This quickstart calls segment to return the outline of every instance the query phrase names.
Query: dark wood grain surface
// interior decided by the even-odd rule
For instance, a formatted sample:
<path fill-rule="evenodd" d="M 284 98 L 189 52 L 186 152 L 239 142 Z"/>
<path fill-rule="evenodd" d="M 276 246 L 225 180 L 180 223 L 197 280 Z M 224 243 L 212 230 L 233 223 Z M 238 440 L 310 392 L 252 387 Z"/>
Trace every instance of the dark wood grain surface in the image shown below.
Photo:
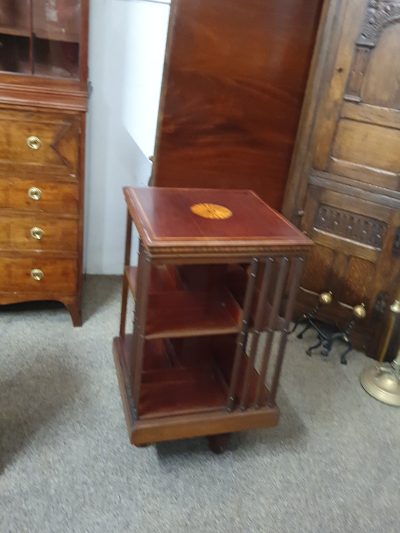
<path fill-rule="evenodd" d="M 276 209 L 281 206 L 311 59 L 322 0 L 173 0 L 160 112 L 158 136 L 153 173 L 153 185 L 183 187 L 251 188 Z"/>
<path fill-rule="evenodd" d="M 288 246 L 309 247 L 312 242 L 282 216 L 267 205 L 251 191 L 245 190 L 197 189 L 178 189 L 153 187 L 147 188 L 136 188 L 126 187 L 124 191 L 129 210 L 143 241 L 144 245 L 152 249 L 165 246 L 191 246 L 206 249 L 213 243 L 217 242 L 220 249 L 233 243 L 242 243 L 250 249 L 253 241 L 270 248 L 282 245 Z M 210 219 L 199 216 L 192 212 L 191 207 L 199 204 L 210 204 L 220 206 L 230 211 L 232 215 L 225 219 Z"/>

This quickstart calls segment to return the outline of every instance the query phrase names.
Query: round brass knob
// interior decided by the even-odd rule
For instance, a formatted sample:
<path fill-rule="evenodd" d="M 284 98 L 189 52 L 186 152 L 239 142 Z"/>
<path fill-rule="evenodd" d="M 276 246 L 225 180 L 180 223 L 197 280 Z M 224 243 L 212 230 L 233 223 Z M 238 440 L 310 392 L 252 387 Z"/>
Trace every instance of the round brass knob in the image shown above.
<path fill-rule="evenodd" d="M 41 146 L 42 143 L 40 139 L 36 136 L 29 136 L 26 141 L 28 147 L 33 150 L 39 150 Z"/>
<path fill-rule="evenodd" d="M 365 304 L 363 303 L 364 304 L 357 305 L 353 307 L 353 313 L 356 318 L 361 320 L 365 318 L 367 313 L 366 310 Z"/>
<path fill-rule="evenodd" d="M 327 292 L 324 292 L 319 295 L 319 300 L 321 304 L 326 305 L 330 304 L 332 303 L 333 295 L 331 291 Z"/>
<path fill-rule="evenodd" d="M 42 195 L 42 191 L 39 188 L 35 187 L 31 187 L 28 191 L 28 195 L 31 199 L 36 201 L 40 200 Z"/>
<path fill-rule="evenodd" d="M 36 281 L 40 281 L 44 278 L 44 274 L 42 270 L 38 269 L 33 269 L 31 272 L 31 277 Z"/>
<path fill-rule="evenodd" d="M 44 234 L 44 230 L 42 228 L 38 227 L 32 227 L 30 231 L 31 236 L 32 238 L 37 240 L 41 240 Z"/>

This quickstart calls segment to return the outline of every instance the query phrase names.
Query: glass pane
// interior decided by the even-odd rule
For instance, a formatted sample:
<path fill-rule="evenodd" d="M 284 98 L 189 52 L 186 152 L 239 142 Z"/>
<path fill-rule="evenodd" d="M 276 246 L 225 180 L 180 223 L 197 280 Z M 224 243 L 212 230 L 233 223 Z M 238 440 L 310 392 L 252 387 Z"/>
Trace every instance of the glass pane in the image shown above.
<path fill-rule="evenodd" d="M 0 0 L 0 33 L 11 35 L 18 35 L 28 37 L 30 33 L 30 0 Z"/>
<path fill-rule="evenodd" d="M 67 78 L 79 78 L 79 53 L 81 0 L 33 0 L 33 74 Z"/>
<path fill-rule="evenodd" d="M 0 70 L 3 71 L 19 73 L 30 74 L 31 72 L 29 56 L 30 41 L 28 37 L 24 37 L 0 33 Z"/>
<path fill-rule="evenodd" d="M 29 53 L 30 44 L 29 40 L 30 32 L 30 0 L 0 0 L 0 70 L 4 71 L 30 74 Z"/>

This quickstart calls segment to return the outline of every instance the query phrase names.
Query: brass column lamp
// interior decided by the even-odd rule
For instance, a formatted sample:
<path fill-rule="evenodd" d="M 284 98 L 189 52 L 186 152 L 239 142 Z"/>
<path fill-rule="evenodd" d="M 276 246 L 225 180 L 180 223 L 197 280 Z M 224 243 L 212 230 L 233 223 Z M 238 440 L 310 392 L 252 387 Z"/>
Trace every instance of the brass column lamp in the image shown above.
<path fill-rule="evenodd" d="M 393 363 L 380 364 L 376 364 L 364 370 L 360 378 L 361 384 L 368 393 L 376 399 L 389 405 L 400 407 L 400 349 Z M 400 300 L 395 300 L 390 309 L 392 314 L 384 344 L 381 353 L 380 361 L 383 361 L 392 336 L 395 325 L 400 317 Z"/>

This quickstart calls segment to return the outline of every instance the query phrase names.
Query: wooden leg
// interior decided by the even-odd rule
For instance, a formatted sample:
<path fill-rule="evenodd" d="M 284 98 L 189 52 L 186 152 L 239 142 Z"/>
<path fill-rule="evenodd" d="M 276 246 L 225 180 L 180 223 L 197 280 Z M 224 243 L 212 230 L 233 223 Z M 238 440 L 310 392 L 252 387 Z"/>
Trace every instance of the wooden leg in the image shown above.
<path fill-rule="evenodd" d="M 128 296 L 128 283 L 125 271 L 124 270 L 122 289 L 121 313 L 120 324 L 120 338 L 124 337 L 125 333 Z M 130 265 L 131 250 L 132 230 L 132 222 L 128 210 L 127 215 L 126 240 L 125 247 L 125 253 L 124 266 L 126 267 Z"/>
<path fill-rule="evenodd" d="M 81 327 L 82 325 L 81 307 L 78 301 L 68 303 L 64 303 L 71 316 L 72 322 L 74 327 Z"/>
<path fill-rule="evenodd" d="M 228 445 L 230 438 L 231 433 L 227 433 L 225 434 L 224 434 L 208 436 L 209 449 L 214 453 L 216 454 L 220 454 L 224 453 Z"/>

